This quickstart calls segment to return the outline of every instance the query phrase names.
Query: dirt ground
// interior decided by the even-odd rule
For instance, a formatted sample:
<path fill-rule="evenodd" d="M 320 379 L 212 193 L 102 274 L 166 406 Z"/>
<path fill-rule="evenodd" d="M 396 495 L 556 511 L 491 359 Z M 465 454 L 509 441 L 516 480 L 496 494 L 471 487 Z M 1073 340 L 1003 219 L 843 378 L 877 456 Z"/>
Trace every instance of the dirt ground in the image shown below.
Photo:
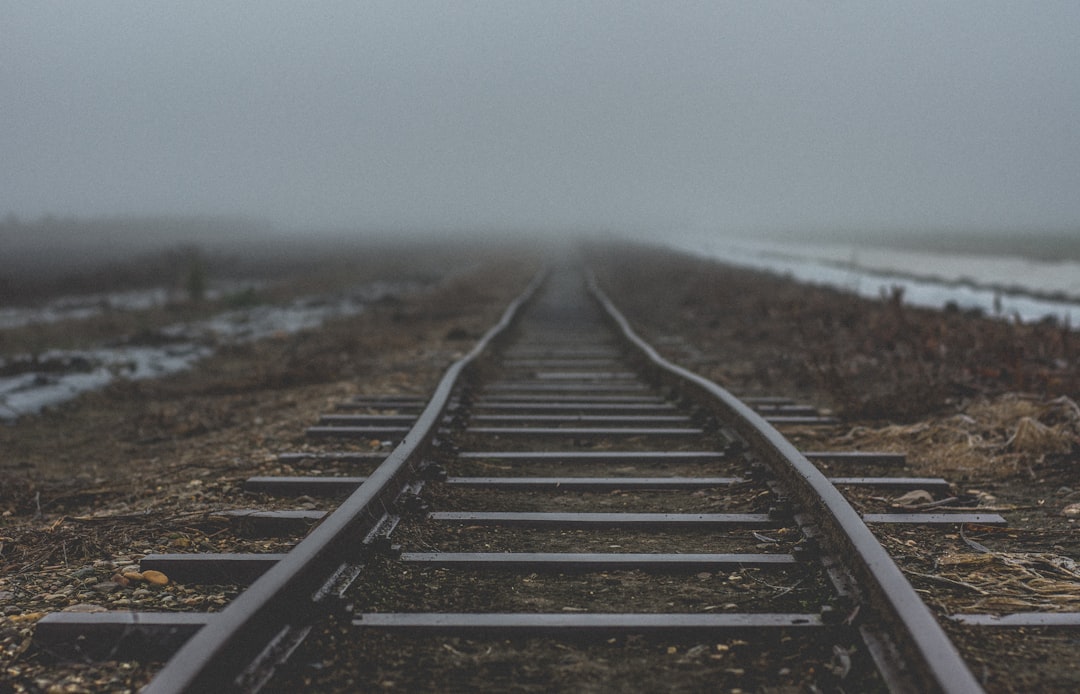
<path fill-rule="evenodd" d="M 428 289 L 377 304 L 359 316 L 328 323 L 323 328 L 225 349 L 188 372 L 158 381 L 121 382 L 0 429 L 0 692 L 134 691 L 149 671 L 137 663 L 55 663 L 50 655 L 30 647 L 34 622 L 46 612 L 84 607 L 218 610 L 238 590 L 238 586 L 156 586 L 142 581 L 120 586 L 114 577 L 134 569 L 145 554 L 191 550 L 281 552 L 278 540 L 236 538 L 214 512 L 253 504 L 239 487 L 248 476 L 311 473 L 277 461 L 277 453 L 308 447 L 303 430 L 336 403 L 356 394 L 428 393 L 448 365 L 461 356 L 496 319 L 540 264 L 528 250 L 514 254 L 491 253 L 482 264 L 460 257 L 442 269 L 444 277 Z M 383 276 L 378 269 L 334 277 L 342 287 Z M 333 281 L 299 282 L 291 291 L 304 292 L 314 284 L 324 292 Z"/>
<path fill-rule="evenodd" d="M 881 450 L 907 453 L 907 467 L 889 470 L 835 463 L 825 471 L 832 475 L 889 474 L 943 477 L 954 485 L 952 492 L 906 503 L 898 494 L 848 492 L 856 508 L 867 513 L 926 508 L 1001 512 L 1009 528 L 949 526 L 945 529 L 879 525 L 873 529 L 946 626 L 988 691 L 1074 691 L 1080 688 L 1080 671 L 1074 659 L 1074 634 L 1030 629 L 993 631 L 957 627 L 945 618 L 952 613 L 1074 611 L 1080 602 L 1080 537 L 1075 524 L 1080 502 L 1080 336 L 1050 321 L 1027 325 L 989 320 L 977 315 L 916 309 L 903 305 L 896 296 L 870 301 L 773 277 L 661 252 L 624 249 L 622 253 L 605 253 L 599 267 L 604 283 L 647 338 L 660 345 L 668 357 L 714 380 L 738 395 L 788 395 L 838 415 L 842 423 L 834 427 L 782 427 L 783 432 L 803 450 Z"/>
<path fill-rule="evenodd" d="M 937 613 L 1072 610 L 1080 603 L 1080 545 L 1074 523 L 1080 509 L 1080 376 L 1077 334 L 1055 324 L 1016 325 L 963 314 L 914 310 L 894 300 L 869 301 L 651 249 L 625 247 L 592 252 L 601 280 L 643 333 L 676 361 L 742 395 L 789 395 L 836 413 L 842 425 L 785 430 L 803 449 L 896 450 L 909 454 L 904 474 L 944 477 L 957 485 L 951 497 L 931 500 L 945 508 L 994 509 L 1008 518 L 1010 528 L 876 529 L 883 541 Z M 186 586 L 115 581 L 147 553 L 185 551 L 278 551 L 276 539 L 238 538 L 226 532 L 214 512 L 253 503 L 239 488 L 248 475 L 311 473 L 275 459 L 278 453 L 304 447 L 303 426 L 355 393 L 426 393 L 449 363 L 471 346 L 540 263 L 537 254 L 491 256 L 442 280 L 432 290 L 406 296 L 317 330 L 222 350 L 190 372 L 166 380 L 120 383 L 0 430 L 0 692 L 131 691 L 145 681 L 153 668 L 135 663 L 59 663 L 30 644 L 34 623 L 46 612 L 88 605 L 110 608 L 218 610 L 237 591 L 237 586 Z M 981 631 L 949 626 L 974 671 L 991 691 L 1072 691 L 1080 686 L 1071 635 Z M 561 687 L 584 681 L 594 692 L 642 682 L 643 672 L 625 672 L 623 682 L 603 682 L 594 645 L 561 653 L 537 643 L 534 664 L 514 663 L 506 649 L 455 639 L 438 660 L 477 667 L 498 682 L 525 691 L 543 691 L 542 673 L 562 669 Z M 683 659 L 694 675 L 680 682 L 649 680 L 653 689 L 754 688 L 738 671 L 753 671 L 754 649 L 706 644 L 633 644 L 646 664 Z M 855 494 L 853 501 L 869 512 L 896 507 L 899 495 Z M 6 344 L 28 344 L 41 336 L 3 335 Z M 639 576 L 621 577 L 617 590 L 631 592 Z M 792 686 L 799 691 L 800 663 L 790 664 Z M 299 502 L 315 509 L 328 502 L 310 499 Z M 101 340 L 100 325 L 85 331 Z M 430 577 L 416 575 L 420 591 Z"/>

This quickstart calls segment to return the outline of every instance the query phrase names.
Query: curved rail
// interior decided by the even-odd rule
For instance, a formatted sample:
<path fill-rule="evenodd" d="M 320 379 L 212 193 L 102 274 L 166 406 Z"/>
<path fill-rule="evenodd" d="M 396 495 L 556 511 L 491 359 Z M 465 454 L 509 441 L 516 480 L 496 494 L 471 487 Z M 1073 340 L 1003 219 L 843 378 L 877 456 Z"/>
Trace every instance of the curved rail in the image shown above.
<path fill-rule="evenodd" d="M 756 451 L 763 455 L 773 471 L 802 502 L 802 512 L 809 514 L 826 536 L 830 551 L 844 561 L 871 599 L 862 607 L 871 609 L 873 616 L 861 615 L 861 623 L 867 624 L 867 618 L 877 618 L 902 657 L 888 666 L 890 683 L 894 690 L 920 692 L 983 692 L 982 688 L 932 614 L 881 544 L 842 495 L 817 468 L 768 422 L 722 387 L 666 360 L 634 332 L 627 320 L 604 293 L 594 277 L 589 278 L 590 289 L 622 335 L 645 360 L 655 376 L 682 389 L 696 391 L 696 399 L 721 412 L 724 420 Z"/>
<path fill-rule="evenodd" d="M 143 690 L 146 694 L 222 692 L 242 688 L 239 682 L 253 660 L 274 647 L 292 626 L 312 620 L 313 599 L 343 566 L 356 557 L 362 540 L 386 511 L 438 428 L 458 379 L 494 341 L 504 334 L 544 280 L 545 272 L 534 277 L 524 292 L 509 305 L 498 322 L 477 343 L 469 353 L 449 367 L 414 426 L 387 458 L 354 493 L 295 547 L 184 644 Z"/>

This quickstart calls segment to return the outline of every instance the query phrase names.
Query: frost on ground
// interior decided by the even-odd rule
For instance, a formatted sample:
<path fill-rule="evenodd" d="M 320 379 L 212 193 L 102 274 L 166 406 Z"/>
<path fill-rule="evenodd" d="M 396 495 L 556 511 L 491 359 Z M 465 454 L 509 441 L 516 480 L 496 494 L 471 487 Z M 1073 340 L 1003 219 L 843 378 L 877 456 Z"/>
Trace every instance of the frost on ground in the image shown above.
<path fill-rule="evenodd" d="M 172 324 L 154 332 L 127 339 L 123 343 L 82 350 L 49 350 L 39 354 L 0 361 L 0 374 L 0 419 L 12 419 L 70 399 L 83 392 L 101 388 L 118 378 L 137 380 L 161 377 L 189 369 L 197 361 L 213 353 L 215 348 L 313 329 L 330 319 L 358 315 L 369 303 L 403 295 L 420 287 L 419 283 L 377 281 L 331 296 L 306 296 L 279 305 L 260 305 L 229 310 L 199 321 Z"/>
<path fill-rule="evenodd" d="M 869 246 L 784 244 L 708 237 L 675 239 L 675 248 L 700 256 L 715 258 L 734 265 L 766 271 L 809 283 L 836 288 L 870 299 L 899 290 L 908 305 L 938 309 L 951 305 L 963 310 L 977 310 L 986 315 L 1028 322 L 1050 317 L 1070 325 L 1080 325 L 1080 262 L 1051 262 L 1012 257 L 964 255 L 935 252 L 916 252 Z"/>

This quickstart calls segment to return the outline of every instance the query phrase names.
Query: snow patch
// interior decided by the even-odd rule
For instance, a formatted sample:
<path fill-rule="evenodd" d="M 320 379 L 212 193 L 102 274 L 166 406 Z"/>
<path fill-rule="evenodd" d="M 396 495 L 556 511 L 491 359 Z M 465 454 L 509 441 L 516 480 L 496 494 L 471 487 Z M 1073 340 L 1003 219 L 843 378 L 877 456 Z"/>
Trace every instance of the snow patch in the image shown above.
<path fill-rule="evenodd" d="M 792 277 L 801 282 L 829 286 L 869 298 L 877 298 L 891 293 L 894 287 L 902 289 L 904 302 L 914 306 L 940 309 L 950 305 L 965 310 L 978 310 L 990 316 L 1032 322 L 1049 318 L 1073 326 L 1080 326 L 1080 263 L 1070 262 L 1055 263 L 993 256 L 967 256 L 833 245 L 808 246 L 704 237 L 676 237 L 668 243 L 679 250 L 740 266 Z"/>

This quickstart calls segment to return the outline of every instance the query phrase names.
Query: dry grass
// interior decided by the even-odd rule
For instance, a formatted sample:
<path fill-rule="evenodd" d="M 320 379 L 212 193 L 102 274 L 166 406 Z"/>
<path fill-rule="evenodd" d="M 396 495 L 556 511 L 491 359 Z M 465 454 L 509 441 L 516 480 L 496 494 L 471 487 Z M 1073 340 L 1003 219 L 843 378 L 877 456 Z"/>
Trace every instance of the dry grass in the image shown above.
<path fill-rule="evenodd" d="M 928 419 L 914 423 L 879 426 L 856 426 L 835 441 L 854 450 L 902 450 L 907 452 L 910 465 L 917 473 L 939 475 L 952 479 L 1004 480 L 1020 473 L 1028 475 L 1031 469 L 1055 456 L 1069 456 L 1080 450 L 1080 410 L 1071 399 L 1062 397 L 1051 400 L 1008 394 L 994 398 L 978 399 L 953 416 Z"/>

